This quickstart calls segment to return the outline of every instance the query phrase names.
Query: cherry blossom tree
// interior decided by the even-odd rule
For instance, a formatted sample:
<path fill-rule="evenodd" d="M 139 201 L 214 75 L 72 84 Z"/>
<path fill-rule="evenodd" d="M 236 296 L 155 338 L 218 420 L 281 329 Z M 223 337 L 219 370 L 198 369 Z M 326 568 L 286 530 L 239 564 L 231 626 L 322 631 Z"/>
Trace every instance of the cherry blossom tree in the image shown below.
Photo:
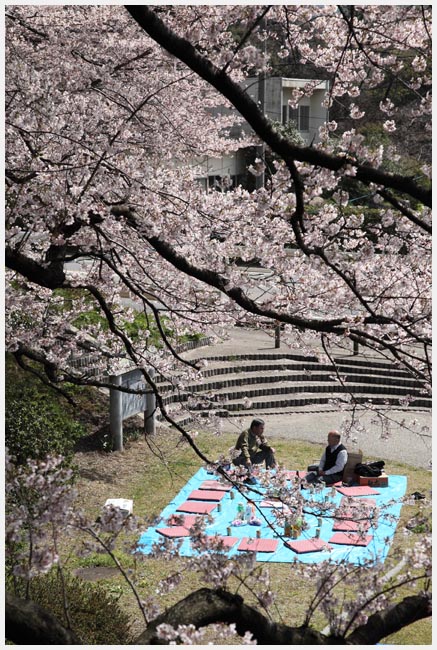
<path fill-rule="evenodd" d="M 110 384 L 74 367 L 71 357 L 91 343 L 101 352 L 98 364 L 103 377 L 120 372 L 127 360 L 141 370 L 163 416 L 177 427 L 203 461 L 209 462 L 194 440 L 166 408 L 151 369 L 179 389 L 202 376 L 202 364 L 187 363 L 177 352 L 177 340 L 188 332 L 224 337 L 229 326 L 283 323 L 283 336 L 294 346 L 309 352 L 314 335 L 320 336 L 328 356 L 330 346 L 358 344 L 406 369 L 427 393 L 431 384 L 430 265 L 431 204 L 430 163 L 426 149 L 403 150 L 405 123 L 424 140 L 430 132 L 431 7 L 426 5 L 318 6 L 34 6 L 19 5 L 6 9 L 6 213 L 7 347 L 21 365 L 56 387 L 66 382 L 106 387 Z M 244 90 L 242 82 L 248 75 L 269 74 L 282 60 L 285 69 L 292 56 L 331 84 L 324 103 L 333 113 L 339 105 L 354 126 L 345 130 L 332 118 L 320 128 L 320 142 L 309 147 L 285 137 Z M 223 179 L 223 191 L 204 192 L 199 182 L 203 161 L 263 143 L 272 157 L 265 183 L 253 192 Z M 381 97 L 375 110 L 387 144 L 366 141 L 363 131 L 369 92 Z M 271 292 L 254 301 L 255 281 L 245 270 L 254 257 L 270 272 Z M 122 302 L 128 293 L 146 318 L 141 336 L 133 338 L 127 332 L 137 313 Z M 99 322 L 76 329 L 71 324 L 92 305 L 102 315 L 106 328 Z M 292 105 L 314 92 L 314 83 L 296 91 Z M 226 594 L 215 592 L 217 610 L 229 607 Z M 267 162 L 259 158 L 249 170 L 260 175 Z M 162 348 L 152 344 L 152 328 L 160 332 Z M 157 305 L 163 308 L 172 328 L 169 335 Z"/>
<path fill-rule="evenodd" d="M 427 391 L 430 384 L 430 272 L 429 253 L 430 213 L 429 160 L 417 161 L 421 171 L 415 178 L 386 170 L 386 162 L 400 156 L 393 147 L 366 147 L 358 128 L 364 113 L 359 108 L 360 95 L 366 88 L 388 87 L 380 107 L 381 122 L 388 133 L 395 129 L 397 114 L 408 112 L 419 130 L 430 109 L 429 74 L 429 10 L 421 7 L 265 7 L 201 8 L 87 7 L 65 8 L 10 8 L 7 13 L 7 224 L 6 261 L 8 269 L 8 345 L 18 359 L 32 358 L 42 364 L 50 381 L 80 380 L 68 365 L 68 356 L 84 339 L 86 332 L 71 333 L 70 322 L 90 299 L 108 320 L 110 332 L 104 336 L 97 325 L 87 331 L 106 346 L 102 364 L 109 373 L 117 371 L 120 354 L 128 355 L 137 366 L 167 373 L 175 358 L 149 348 L 147 328 L 140 347 L 128 339 L 122 325 L 134 315 L 121 310 L 119 296 L 127 290 L 144 310 L 160 321 L 155 305 L 160 301 L 171 318 L 175 335 L 191 331 L 219 334 L 224 326 L 280 321 L 294 345 L 305 346 L 307 332 L 340 343 L 354 340 L 407 369 Z M 313 63 L 331 81 L 326 103 L 346 102 L 358 127 L 337 135 L 337 124 L 330 122 L 321 127 L 322 142 L 312 147 L 298 146 L 280 135 L 238 83 L 250 72 L 269 68 L 262 42 L 275 37 L 279 58 L 297 47 L 303 62 Z M 239 186 L 228 192 L 202 192 L 198 182 L 200 159 L 232 151 L 249 142 L 229 138 L 229 129 L 242 116 L 254 130 L 253 142 L 264 141 L 276 156 L 276 169 L 267 186 L 250 193 Z M 254 282 L 236 262 L 254 258 L 271 271 L 272 292 L 256 302 L 250 297 Z M 365 191 L 378 217 L 367 218 L 365 208 L 349 211 L 351 195 Z M 409 103 L 396 106 L 389 97 L 392 79 L 405 88 Z M 86 273 L 71 272 L 67 263 L 87 258 Z M 175 352 L 172 339 L 163 335 L 167 351 Z M 247 31 L 237 40 L 233 35 L 236 24 Z M 225 106 L 237 109 L 218 114 L 211 109 Z M 315 209 L 311 202 L 321 195 L 325 200 Z M 216 230 L 226 233 L 223 241 L 212 236 Z M 295 95 L 312 94 L 312 84 Z"/>

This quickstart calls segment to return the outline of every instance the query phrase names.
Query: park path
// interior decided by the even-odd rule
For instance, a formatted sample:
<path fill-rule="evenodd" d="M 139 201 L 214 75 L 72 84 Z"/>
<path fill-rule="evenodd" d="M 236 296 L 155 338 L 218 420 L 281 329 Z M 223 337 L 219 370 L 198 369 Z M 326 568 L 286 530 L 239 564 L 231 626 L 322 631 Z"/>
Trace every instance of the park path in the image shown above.
<path fill-rule="evenodd" d="M 357 443 L 347 442 L 349 449 L 360 448 L 363 452 L 365 459 L 381 459 L 397 461 L 429 470 L 432 456 L 431 443 L 431 412 L 424 409 L 416 410 L 389 408 L 385 413 L 390 424 L 388 434 L 378 423 L 374 423 L 375 414 L 367 412 L 359 417 L 366 430 L 356 435 Z M 258 414 L 266 420 L 266 434 L 272 442 L 276 438 L 300 440 L 323 444 L 330 429 L 342 429 L 343 421 L 351 418 L 351 412 L 340 412 L 329 407 L 318 405 L 309 405 L 304 407 L 293 407 L 282 413 L 275 413 L 265 410 Z M 267 354 L 273 352 L 296 352 L 282 341 L 278 351 L 275 347 L 274 331 L 249 329 L 236 327 L 229 330 L 227 339 L 222 342 L 189 351 L 183 355 L 191 359 L 225 355 L 229 356 L 253 353 Z M 244 412 L 238 417 L 222 418 L 222 431 L 237 434 L 243 428 L 248 426 L 253 416 L 252 412 L 245 416 Z M 360 349 L 358 357 L 353 355 L 352 349 L 332 349 L 335 356 L 348 357 L 358 359 L 375 359 L 376 357 L 367 351 Z M 314 346 L 322 347 L 314 338 Z"/>

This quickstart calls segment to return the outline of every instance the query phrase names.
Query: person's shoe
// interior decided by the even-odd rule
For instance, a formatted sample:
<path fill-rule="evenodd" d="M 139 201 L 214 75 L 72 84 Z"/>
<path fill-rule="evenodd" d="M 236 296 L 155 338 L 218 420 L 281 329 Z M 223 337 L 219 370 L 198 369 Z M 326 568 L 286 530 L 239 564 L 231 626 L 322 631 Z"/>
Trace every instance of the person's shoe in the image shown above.
<path fill-rule="evenodd" d="M 251 485 L 255 485 L 257 482 L 255 478 L 253 477 L 249 477 L 244 480 L 244 483 Z"/>

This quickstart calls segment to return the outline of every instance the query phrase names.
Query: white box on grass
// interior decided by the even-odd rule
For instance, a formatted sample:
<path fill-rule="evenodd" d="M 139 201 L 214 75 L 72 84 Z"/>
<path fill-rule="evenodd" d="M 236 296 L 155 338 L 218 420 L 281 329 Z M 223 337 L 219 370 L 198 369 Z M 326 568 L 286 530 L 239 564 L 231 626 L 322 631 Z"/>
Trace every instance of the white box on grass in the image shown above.
<path fill-rule="evenodd" d="M 120 509 L 125 516 L 132 514 L 133 510 L 133 500 L 129 499 L 117 498 L 119 499 L 107 499 L 105 503 L 105 507 L 113 505 L 112 506 L 120 508 Z"/>

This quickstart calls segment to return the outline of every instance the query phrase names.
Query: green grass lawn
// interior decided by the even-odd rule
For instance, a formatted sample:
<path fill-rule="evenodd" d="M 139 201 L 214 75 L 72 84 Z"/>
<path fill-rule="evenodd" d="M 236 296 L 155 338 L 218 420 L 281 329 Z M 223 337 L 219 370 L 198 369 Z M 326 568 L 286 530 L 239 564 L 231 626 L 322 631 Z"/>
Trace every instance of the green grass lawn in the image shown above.
<path fill-rule="evenodd" d="M 127 468 L 123 480 L 123 496 L 134 500 L 134 513 L 144 521 L 144 529 L 155 518 L 203 464 L 186 443 L 181 442 L 178 434 L 170 432 L 163 435 L 159 434 L 150 439 L 149 447 L 143 440 L 133 440 L 123 453 Z M 277 601 L 272 611 L 274 619 L 290 625 L 301 625 L 311 594 L 311 585 L 291 578 L 290 565 L 284 564 L 256 563 L 269 572 L 273 588 L 277 593 Z M 146 556 L 137 567 L 128 554 L 118 551 L 118 558 L 135 571 L 142 597 L 155 592 L 157 583 L 171 571 L 184 573 L 184 580 L 177 590 L 161 598 L 162 607 L 168 606 L 202 585 L 197 574 L 184 572 L 184 559 L 176 559 L 170 562 L 151 559 Z M 280 463 L 290 469 L 305 468 L 307 464 L 320 455 L 321 446 L 303 442 L 275 439 L 276 456 Z M 431 473 L 397 463 L 386 462 L 387 474 L 402 474 L 408 477 L 407 495 L 417 491 L 428 494 L 431 487 Z M 426 619 L 408 627 L 383 641 L 390 644 L 426 645 L 431 643 L 431 619 Z M 400 520 L 390 552 L 390 556 L 402 555 L 405 550 L 421 532 L 406 537 L 403 533 L 403 525 L 422 509 L 429 515 L 429 509 L 421 506 L 419 500 L 416 505 L 403 506 Z M 195 439 L 203 453 L 213 460 L 234 445 L 236 436 L 228 435 L 214 436 L 210 434 L 201 434 Z M 135 621 L 133 628 L 135 634 L 141 632 L 142 627 L 130 589 L 119 575 L 104 581 L 110 588 L 118 590 L 121 596 L 121 602 L 131 613 Z M 91 557 L 71 560 L 73 567 L 111 566 L 112 562 L 109 557 L 97 554 Z M 96 513 L 103 500 L 94 481 L 95 502 L 88 491 L 83 503 L 89 514 Z M 314 626 L 322 630 L 327 623 L 322 613 L 317 613 L 313 621 Z M 255 601 L 245 594 L 245 600 L 253 605 Z M 106 456 L 108 466 L 113 455 Z M 79 486 L 86 486 L 83 481 Z"/>

